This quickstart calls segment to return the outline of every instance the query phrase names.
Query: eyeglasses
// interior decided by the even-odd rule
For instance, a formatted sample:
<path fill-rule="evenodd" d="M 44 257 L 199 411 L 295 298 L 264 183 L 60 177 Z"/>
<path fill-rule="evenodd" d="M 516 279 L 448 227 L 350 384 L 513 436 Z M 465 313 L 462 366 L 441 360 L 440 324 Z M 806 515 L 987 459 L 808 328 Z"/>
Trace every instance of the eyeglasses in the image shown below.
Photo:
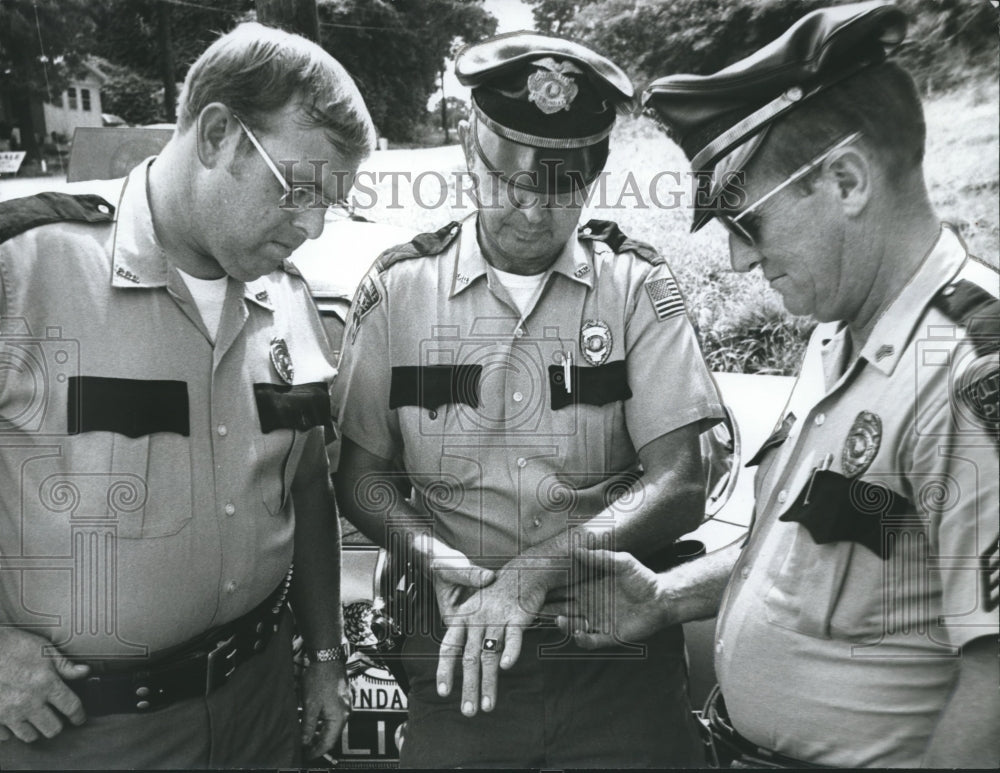
<path fill-rule="evenodd" d="M 326 199 L 319 193 L 320 185 L 316 183 L 292 185 L 281 172 L 274 161 L 251 130 L 239 116 L 233 112 L 233 116 L 271 172 L 281 185 L 284 192 L 278 204 L 283 208 L 304 209 L 308 208 L 317 209 L 328 209 L 332 207 L 346 207 L 346 202 L 343 198 L 333 202 Z"/>
<path fill-rule="evenodd" d="M 815 158 L 799 168 L 781 183 L 765 194 L 752 204 L 734 216 L 724 213 L 716 213 L 715 217 L 728 231 L 747 245 L 752 247 L 756 245 L 756 241 L 752 231 L 757 230 L 749 227 L 740 222 L 752 212 L 757 209 L 782 190 L 800 180 L 824 162 L 835 152 L 855 141 L 861 136 L 862 132 L 858 131 L 847 136 Z"/>

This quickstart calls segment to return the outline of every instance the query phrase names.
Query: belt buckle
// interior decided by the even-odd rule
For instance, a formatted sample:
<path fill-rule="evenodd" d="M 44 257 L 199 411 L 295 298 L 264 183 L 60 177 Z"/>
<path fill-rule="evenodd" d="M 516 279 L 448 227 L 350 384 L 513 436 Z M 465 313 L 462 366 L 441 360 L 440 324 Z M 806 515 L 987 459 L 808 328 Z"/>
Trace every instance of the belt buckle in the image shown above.
<path fill-rule="evenodd" d="M 221 641 L 217 642 L 216 647 L 208 653 L 206 661 L 206 670 L 205 695 L 209 694 L 215 685 L 213 683 L 215 674 L 216 660 L 223 652 L 226 648 L 230 646 L 236 638 L 236 633 Z M 220 665 L 228 667 L 223 676 L 221 684 L 224 684 L 236 669 L 235 658 L 237 650 L 234 646 L 228 653 L 223 656 L 225 662 Z"/>

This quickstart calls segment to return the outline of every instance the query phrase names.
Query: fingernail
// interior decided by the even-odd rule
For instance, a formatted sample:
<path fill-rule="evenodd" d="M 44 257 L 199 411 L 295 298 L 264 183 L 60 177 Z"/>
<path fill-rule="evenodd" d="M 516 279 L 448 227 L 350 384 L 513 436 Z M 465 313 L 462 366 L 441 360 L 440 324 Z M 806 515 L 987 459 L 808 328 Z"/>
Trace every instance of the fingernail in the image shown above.
<path fill-rule="evenodd" d="M 470 701 L 468 701 L 463 704 L 463 713 L 467 715 L 472 715 L 474 712 L 474 704 Z"/>
<path fill-rule="evenodd" d="M 506 657 L 503 657 L 501 661 L 501 666 L 505 668 L 509 666 L 511 662 L 510 658 Z"/>
<path fill-rule="evenodd" d="M 484 697 L 482 700 L 482 706 L 483 710 L 488 711 L 492 708 L 492 700 L 488 697 Z"/>
<path fill-rule="evenodd" d="M 438 692 L 441 697 L 447 695 L 448 688 L 446 683 L 440 682 L 438 685 Z"/>

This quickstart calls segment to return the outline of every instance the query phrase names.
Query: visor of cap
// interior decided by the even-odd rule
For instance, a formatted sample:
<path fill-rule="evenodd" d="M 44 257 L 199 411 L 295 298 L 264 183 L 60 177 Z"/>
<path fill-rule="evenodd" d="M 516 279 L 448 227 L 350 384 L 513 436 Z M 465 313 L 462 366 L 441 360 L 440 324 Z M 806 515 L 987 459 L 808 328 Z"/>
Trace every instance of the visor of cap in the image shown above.
<path fill-rule="evenodd" d="M 513 141 L 497 133 L 481 120 L 481 115 L 477 112 L 477 118 L 473 123 L 473 135 L 471 139 L 476 145 L 476 152 L 489 171 L 508 184 L 545 195 L 569 193 L 586 188 L 597 178 L 607 161 L 609 146 L 608 138 L 584 147 L 562 148 L 539 147 Z"/>

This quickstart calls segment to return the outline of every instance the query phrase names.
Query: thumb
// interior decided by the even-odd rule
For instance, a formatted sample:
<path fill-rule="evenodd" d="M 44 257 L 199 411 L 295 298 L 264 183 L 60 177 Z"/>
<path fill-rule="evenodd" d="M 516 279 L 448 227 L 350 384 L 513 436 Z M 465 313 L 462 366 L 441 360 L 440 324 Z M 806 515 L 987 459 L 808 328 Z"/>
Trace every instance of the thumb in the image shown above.
<path fill-rule="evenodd" d="M 443 567 L 438 569 L 442 578 L 454 584 L 470 587 L 481 588 L 492 583 L 496 577 L 496 571 L 470 565 L 465 567 Z"/>
<path fill-rule="evenodd" d="M 90 667 L 85 664 L 75 664 L 64 656 L 60 655 L 53 659 L 53 665 L 60 677 L 65 680 L 75 680 L 85 678 L 90 672 Z"/>
<path fill-rule="evenodd" d="M 627 562 L 626 554 L 599 548 L 591 549 L 578 546 L 573 549 L 573 558 L 590 570 L 601 569 L 613 569 L 622 563 Z"/>

